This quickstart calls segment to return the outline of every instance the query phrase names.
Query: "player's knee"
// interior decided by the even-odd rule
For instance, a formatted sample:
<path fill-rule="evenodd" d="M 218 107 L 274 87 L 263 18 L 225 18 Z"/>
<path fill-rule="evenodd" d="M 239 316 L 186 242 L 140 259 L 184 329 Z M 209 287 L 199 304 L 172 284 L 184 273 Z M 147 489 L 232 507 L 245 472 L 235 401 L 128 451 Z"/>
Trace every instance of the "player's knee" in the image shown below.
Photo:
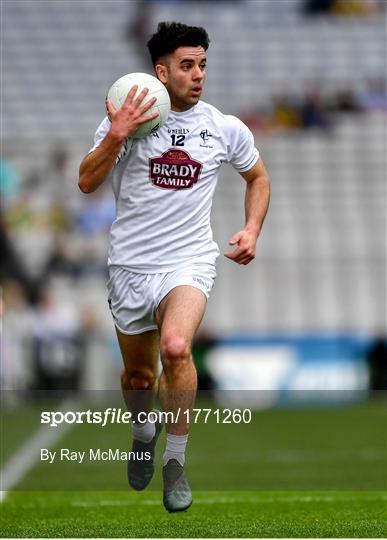
<path fill-rule="evenodd" d="M 161 340 L 160 347 L 161 357 L 164 365 L 167 364 L 172 364 L 190 361 L 191 355 L 191 348 L 189 343 L 184 337 L 177 335 L 173 335 L 166 336 Z"/>
<path fill-rule="evenodd" d="M 140 374 L 135 374 L 131 377 L 130 382 L 131 388 L 134 390 L 146 390 L 150 388 L 151 386 L 151 381 L 146 377 Z"/>
<path fill-rule="evenodd" d="M 139 369 L 135 370 L 123 370 L 121 375 L 121 379 L 122 387 L 126 389 L 137 390 L 144 390 L 152 388 L 155 382 L 156 378 L 155 374 L 151 370 L 147 369 Z"/>

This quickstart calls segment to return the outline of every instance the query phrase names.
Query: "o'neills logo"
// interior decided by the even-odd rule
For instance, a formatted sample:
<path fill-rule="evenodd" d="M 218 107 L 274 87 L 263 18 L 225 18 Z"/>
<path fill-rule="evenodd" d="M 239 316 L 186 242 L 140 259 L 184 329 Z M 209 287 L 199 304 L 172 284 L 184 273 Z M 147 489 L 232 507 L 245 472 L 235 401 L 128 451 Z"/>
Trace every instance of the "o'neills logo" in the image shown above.
<path fill-rule="evenodd" d="M 187 152 L 183 150 L 171 149 L 162 154 L 160 157 L 150 158 L 150 178 L 154 186 L 166 189 L 178 190 L 191 188 L 198 180 L 203 166 L 200 162 L 193 160 Z"/>

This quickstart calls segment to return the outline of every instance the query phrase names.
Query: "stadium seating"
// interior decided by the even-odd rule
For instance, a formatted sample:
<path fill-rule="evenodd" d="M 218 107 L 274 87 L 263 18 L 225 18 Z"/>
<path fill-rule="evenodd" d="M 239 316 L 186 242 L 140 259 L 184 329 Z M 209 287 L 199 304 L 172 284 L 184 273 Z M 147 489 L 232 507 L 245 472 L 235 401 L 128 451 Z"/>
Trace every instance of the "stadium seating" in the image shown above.
<path fill-rule="evenodd" d="M 384 223 L 385 201 L 383 133 L 384 118 L 372 117 L 361 121 L 343 117 L 329 138 L 320 133 L 301 133 L 266 139 L 258 134 L 256 140 L 270 172 L 272 185 L 272 199 L 270 209 L 259 244 L 256 262 L 248 267 L 237 269 L 222 256 L 219 261 L 219 278 L 213 294 L 214 301 L 209 304 L 208 319 L 216 329 L 221 327 L 223 331 L 332 331 L 333 329 L 367 331 L 377 330 L 384 320 L 384 270 L 385 236 Z M 220 180 L 214 205 L 213 229 L 224 253 L 229 237 L 243 226 L 243 182 L 239 182 L 231 168 L 224 172 Z"/>
<path fill-rule="evenodd" d="M 239 3 L 219 2 L 202 4 L 199 10 L 195 2 L 154 2 L 149 28 L 152 32 L 158 20 L 181 20 L 206 26 L 211 37 L 209 56 L 209 74 L 205 98 L 225 112 L 235 113 L 268 105 L 271 95 L 281 89 L 301 92 L 307 79 L 322 79 L 329 90 L 345 82 L 360 90 L 368 77 L 384 75 L 385 66 L 385 26 L 383 17 L 313 19 L 302 17 L 299 0 L 278 3 L 266 0 L 247 0 Z M 8 136 L 31 136 L 89 134 L 104 111 L 104 98 L 110 84 L 125 72 L 149 70 L 149 66 L 138 54 L 136 42 L 127 38 L 128 25 L 142 4 L 123 0 L 104 2 L 85 0 L 78 2 L 36 0 L 5 3 L 3 8 L 5 54 L 2 71 L 4 80 L 2 109 L 3 131 Z"/>

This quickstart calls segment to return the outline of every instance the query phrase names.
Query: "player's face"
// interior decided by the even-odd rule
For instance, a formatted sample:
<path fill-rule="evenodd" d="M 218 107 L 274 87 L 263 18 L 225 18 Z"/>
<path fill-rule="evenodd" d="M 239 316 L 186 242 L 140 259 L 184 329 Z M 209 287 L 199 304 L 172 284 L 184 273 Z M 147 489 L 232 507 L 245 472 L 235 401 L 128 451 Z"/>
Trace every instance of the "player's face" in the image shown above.
<path fill-rule="evenodd" d="M 206 57 L 205 50 L 200 46 L 195 47 L 180 47 L 167 56 L 165 63 L 156 65 L 157 75 L 165 85 L 170 95 L 171 101 L 171 108 L 175 111 L 185 111 L 197 104 L 201 96 L 206 75 Z"/>

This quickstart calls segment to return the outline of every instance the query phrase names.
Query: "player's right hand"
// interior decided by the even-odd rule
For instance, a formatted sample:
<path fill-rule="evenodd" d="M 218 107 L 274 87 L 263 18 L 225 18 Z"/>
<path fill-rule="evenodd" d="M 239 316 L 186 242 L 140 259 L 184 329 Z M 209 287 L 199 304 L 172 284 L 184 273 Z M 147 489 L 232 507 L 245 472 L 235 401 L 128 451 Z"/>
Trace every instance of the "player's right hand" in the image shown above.
<path fill-rule="evenodd" d="M 147 115 L 146 113 L 156 101 L 155 96 L 149 100 L 144 104 L 142 104 L 149 90 L 145 88 L 142 90 L 136 99 L 134 99 L 138 86 L 134 85 L 130 90 L 124 103 L 120 109 L 117 111 L 110 100 L 106 100 L 106 107 L 108 116 L 111 123 L 111 127 L 110 134 L 116 138 L 122 141 L 133 134 L 140 125 L 147 121 L 155 119 L 159 113 L 155 111 Z"/>

